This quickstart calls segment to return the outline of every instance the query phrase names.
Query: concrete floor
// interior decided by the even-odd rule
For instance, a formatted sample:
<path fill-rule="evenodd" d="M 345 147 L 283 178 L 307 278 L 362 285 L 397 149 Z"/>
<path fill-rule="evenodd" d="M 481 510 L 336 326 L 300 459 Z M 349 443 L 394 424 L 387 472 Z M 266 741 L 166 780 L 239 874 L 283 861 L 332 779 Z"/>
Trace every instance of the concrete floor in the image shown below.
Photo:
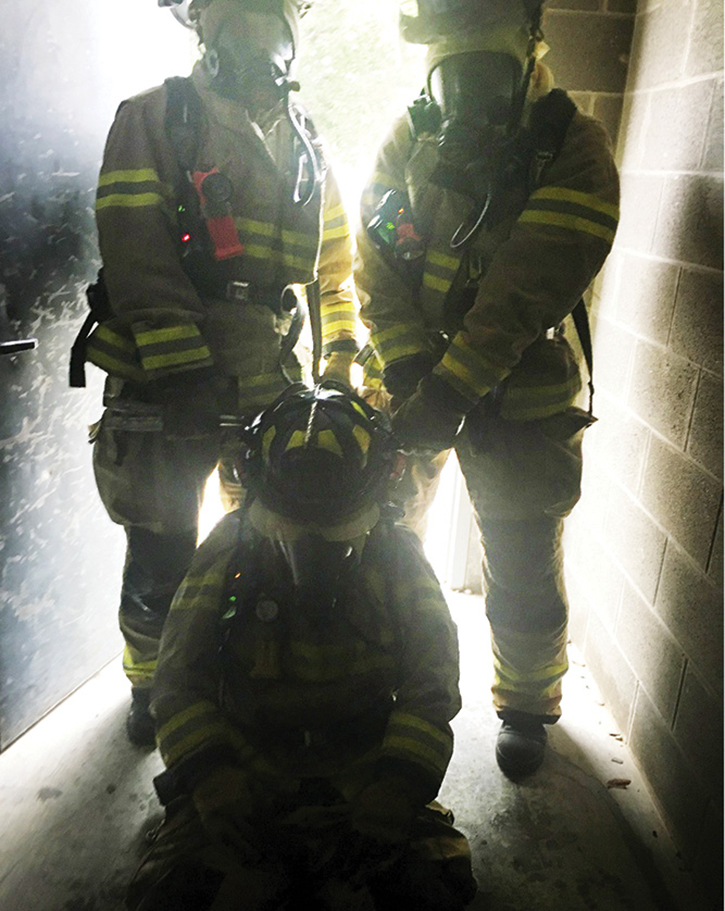
<path fill-rule="evenodd" d="M 487 627 L 480 597 L 453 593 L 449 602 L 460 631 L 464 709 L 455 721 L 456 750 L 440 799 L 455 810 L 457 822 L 471 840 L 480 892 L 472 908 L 481 911 L 696 911 L 702 907 L 631 759 L 586 670 L 574 653 L 566 681 L 563 720 L 551 730 L 550 749 L 541 771 L 521 784 L 510 783 L 496 768 L 493 751 L 498 722 L 490 707 L 488 688 L 491 674 Z M 146 834 L 162 817 L 150 780 L 162 768 L 158 753 L 133 748 L 125 739 L 124 722 L 129 692 L 117 661 L 95 677 L 0 756 L 0 911 L 122 911 L 124 889 L 144 849 Z M 611 786 L 614 779 L 630 782 L 625 786 Z"/>

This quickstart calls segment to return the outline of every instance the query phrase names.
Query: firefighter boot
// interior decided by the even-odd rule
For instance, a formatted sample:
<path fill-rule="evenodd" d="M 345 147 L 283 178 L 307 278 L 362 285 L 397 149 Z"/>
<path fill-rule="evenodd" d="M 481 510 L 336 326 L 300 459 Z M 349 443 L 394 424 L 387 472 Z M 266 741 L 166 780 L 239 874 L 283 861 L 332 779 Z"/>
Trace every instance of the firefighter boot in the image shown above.
<path fill-rule="evenodd" d="M 150 690 L 133 687 L 132 692 L 132 701 L 126 721 L 126 729 L 129 740 L 136 746 L 155 746 L 155 727 L 153 719 L 149 712 Z"/>
<path fill-rule="evenodd" d="M 533 773 L 539 768 L 543 761 L 547 737 L 547 732 L 539 717 L 521 712 L 501 712 L 502 724 L 497 738 L 496 749 L 496 759 L 500 769 L 509 778 L 516 779 Z"/>

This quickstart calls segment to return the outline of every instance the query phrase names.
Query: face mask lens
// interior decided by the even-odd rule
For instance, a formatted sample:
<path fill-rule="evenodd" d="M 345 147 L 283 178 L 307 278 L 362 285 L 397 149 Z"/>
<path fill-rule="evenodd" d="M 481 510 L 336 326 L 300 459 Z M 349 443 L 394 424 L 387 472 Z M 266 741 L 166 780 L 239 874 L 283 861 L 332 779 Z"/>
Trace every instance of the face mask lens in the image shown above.
<path fill-rule="evenodd" d="M 508 122 L 521 75 L 521 67 L 514 58 L 504 54 L 484 53 L 477 52 L 449 57 L 442 61 L 432 72 L 429 81 L 429 91 L 441 109 L 445 121 L 455 120 L 472 127 L 501 126 Z"/>

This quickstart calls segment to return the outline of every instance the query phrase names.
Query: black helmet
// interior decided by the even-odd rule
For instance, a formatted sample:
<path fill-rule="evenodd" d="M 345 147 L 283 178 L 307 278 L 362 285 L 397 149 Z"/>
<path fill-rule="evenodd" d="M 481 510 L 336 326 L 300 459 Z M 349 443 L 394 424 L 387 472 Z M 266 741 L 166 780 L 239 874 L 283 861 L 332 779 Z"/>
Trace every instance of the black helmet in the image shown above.
<path fill-rule="evenodd" d="M 375 523 L 396 458 L 396 446 L 387 418 L 341 384 L 326 382 L 311 389 L 300 385 L 292 387 L 256 419 L 246 432 L 245 441 L 249 448 L 243 468 L 244 478 L 252 496 L 268 511 L 293 523 L 328 528 L 350 526 L 343 537 L 355 537 L 353 531 L 367 531 Z"/>
<path fill-rule="evenodd" d="M 405 40 L 415 43 L 429 44 L 454 34 L 487 28 L 520 12 L 524 13 L 532 34 L 537 33 L 541 25 L 542 9 L 546 0 L 400 0 L 400 29 Z"/>

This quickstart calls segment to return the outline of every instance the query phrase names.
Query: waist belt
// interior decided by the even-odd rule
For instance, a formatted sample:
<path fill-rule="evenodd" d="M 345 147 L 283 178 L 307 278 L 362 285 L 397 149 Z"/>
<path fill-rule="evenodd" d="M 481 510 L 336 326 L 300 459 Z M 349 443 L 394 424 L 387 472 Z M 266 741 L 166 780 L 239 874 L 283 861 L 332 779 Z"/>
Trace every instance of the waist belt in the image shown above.
<path fill-rule="evenodd" d="M 272 286 L 261 286 L 242 281 L 228 281 L 225 286 L 219 288 L 219 293 L 214 296 L 218 299 L 234 304 L 256 304 L 266 306 L 278 314 L 282 312 L 289 312 L 294 306 L 296 299 L 284 293 L 284 289 L 280 289 Z"/>
<path fill-rule="evenodd" d="M 384 706 L 350 719 L 323 726 L 297 727 L 279 727 L 266 724 L 255 725 L 253 729 L 245 732 L 249 737 L 257 740 L 263 748 L 274 750 L 281 749 L 297 752 L 310 751 L 334 751 L 341 748 L 354 747 L 358 750 L 371 747 L 383 738 L 392 706 L 391 702 Z"/>

